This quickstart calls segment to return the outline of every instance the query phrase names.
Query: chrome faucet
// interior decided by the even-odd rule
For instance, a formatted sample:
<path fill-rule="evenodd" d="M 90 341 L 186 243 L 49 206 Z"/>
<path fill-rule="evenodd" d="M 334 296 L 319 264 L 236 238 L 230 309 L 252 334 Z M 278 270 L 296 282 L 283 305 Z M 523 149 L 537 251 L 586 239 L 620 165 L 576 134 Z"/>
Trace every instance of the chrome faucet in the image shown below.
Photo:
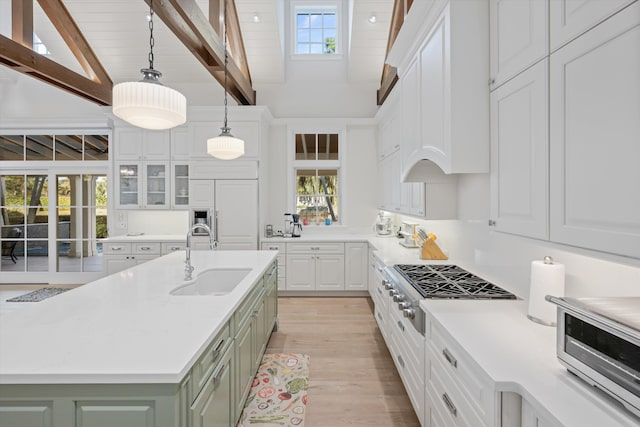
<path fill-rule="evenodd" d="M 217 241 L 215 241 L 214 237 L 209 227 L 205 224 L 196 224 L 187 232 L 186 241 L 186 248 L 185 271 L 185 276 L 184 280 L 187 281 L 192 280 L 192 275 L 194 268 L 191 264 L 191 237 L 193 236 L 193 232 L 197 229 L 204 229 L 207 233 L 209 237 L 210 244 L 210 248 L 213 250 L 217 248 Z"/>

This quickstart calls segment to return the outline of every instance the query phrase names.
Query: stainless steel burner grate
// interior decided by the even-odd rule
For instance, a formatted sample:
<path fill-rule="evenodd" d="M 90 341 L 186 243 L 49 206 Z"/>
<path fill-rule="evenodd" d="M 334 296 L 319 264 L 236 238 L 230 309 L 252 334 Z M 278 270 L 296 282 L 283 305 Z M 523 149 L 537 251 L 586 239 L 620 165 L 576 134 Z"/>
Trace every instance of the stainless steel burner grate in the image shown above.
<path fill-rule="evenodd" d="M 455 265 L 395 265 L 394 268 L 425 298 L 468 299 L 516 299 L 515 295 Z"/>

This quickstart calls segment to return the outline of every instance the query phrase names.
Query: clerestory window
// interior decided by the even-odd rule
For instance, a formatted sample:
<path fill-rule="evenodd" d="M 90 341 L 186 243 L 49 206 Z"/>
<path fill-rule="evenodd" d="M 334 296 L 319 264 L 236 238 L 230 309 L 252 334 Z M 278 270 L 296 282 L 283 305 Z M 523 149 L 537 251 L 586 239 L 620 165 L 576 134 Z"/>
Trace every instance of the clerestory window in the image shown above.
<path fill-rule="evenodd" d="M 337 2 L 321 2 L 320 4 L 304 2 L 294 2 L 292 12 L 294 16 L 293 23 L 294 27 L 293 36 L 293 51 L 295 55 L 332 55 L 340 53 L 340 45 L 339 16 Z"/>

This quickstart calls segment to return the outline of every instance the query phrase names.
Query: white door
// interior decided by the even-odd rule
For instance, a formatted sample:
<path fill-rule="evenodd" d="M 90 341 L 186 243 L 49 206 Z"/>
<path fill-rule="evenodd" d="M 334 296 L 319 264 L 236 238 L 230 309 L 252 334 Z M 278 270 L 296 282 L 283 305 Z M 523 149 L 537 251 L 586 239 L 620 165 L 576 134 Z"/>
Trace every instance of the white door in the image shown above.
<path fill-rule="evenodd" d="M 512 77 L 543 58 L 548 54 L 548 2 L 537 0 L 491 0 L 490 5 L 490 63 L 491 89 L 496 88 Z"/>
<path fill-rule="evenodd" d="M 316 290 L 345 290 L 344 274 L 345 270 L 344 262 L 345 260 L 344 255 L 332 255 L 325 254 L 316 256 Z"/>
<path fill-rule="evenodd" d="M 604 22 L 551 55 L 550 64 L 550 204 L 550 235 L 552 241 L 623 255 L 640 258 L 640 170 L 638 164 L 640 150 L 640 1 Z"/>
<path fill-rule="evenodd" d="M 215 199 L 215 180 L 199 180 L 189 179 L 189 206 L 192 208 L 202 208 L 211 209 L 214 207 Z"/>
<path fill-rule="evenodd" d="M 287 255 L 286 286 L 286 290 L 315 290 L 316 263 L 315 254 L 296 254 L 294 255 Z"/>
<path fill-rule="evenodd" d="M 552 0 L 550 3 L 550 48 L 552 52 L 596 25 L 635 0 Z"/>
<path fill-rule="evenodd" d="M 368 290 L 368 245 L 365 243 L 345 243 L 345 290 Z"/>
<path fill-rule="evenodd" d="M 547 214 L 548 210 L 548 81 L 548 60 L 544 60 L 516 77 L 491 93 L 491 215 L 497 230 L 524 236 L 544 239 L 548 238 Z"/>
<path fill-rule="evenodd" d="M 216 180 L 215 189 L 215 208 L 214 219 L 215 235 L 217 239 L 219 249 L 257 250 L 258 246 L 258 185 L 257 180 Z"/>

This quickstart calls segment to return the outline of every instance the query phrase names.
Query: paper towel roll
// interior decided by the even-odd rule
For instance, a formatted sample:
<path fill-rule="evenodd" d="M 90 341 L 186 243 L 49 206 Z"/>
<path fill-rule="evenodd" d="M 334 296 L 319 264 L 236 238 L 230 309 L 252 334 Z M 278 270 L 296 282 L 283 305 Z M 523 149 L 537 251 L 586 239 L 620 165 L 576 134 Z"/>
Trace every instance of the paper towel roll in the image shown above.
<path fill-rule="evenodd" d="M 545 261 L 532 261 L 531 266 L 531 273 L 528 312 L 527 317 L 531 320 L 544 325 L 555 326 L 557 318 L 557 310 L 555 305 L 545 300 L 545 295 L 564 296 L 565 278 L 565 268 L 563 264 L 553 263 L 552 257 L 545 257 Z"/>

